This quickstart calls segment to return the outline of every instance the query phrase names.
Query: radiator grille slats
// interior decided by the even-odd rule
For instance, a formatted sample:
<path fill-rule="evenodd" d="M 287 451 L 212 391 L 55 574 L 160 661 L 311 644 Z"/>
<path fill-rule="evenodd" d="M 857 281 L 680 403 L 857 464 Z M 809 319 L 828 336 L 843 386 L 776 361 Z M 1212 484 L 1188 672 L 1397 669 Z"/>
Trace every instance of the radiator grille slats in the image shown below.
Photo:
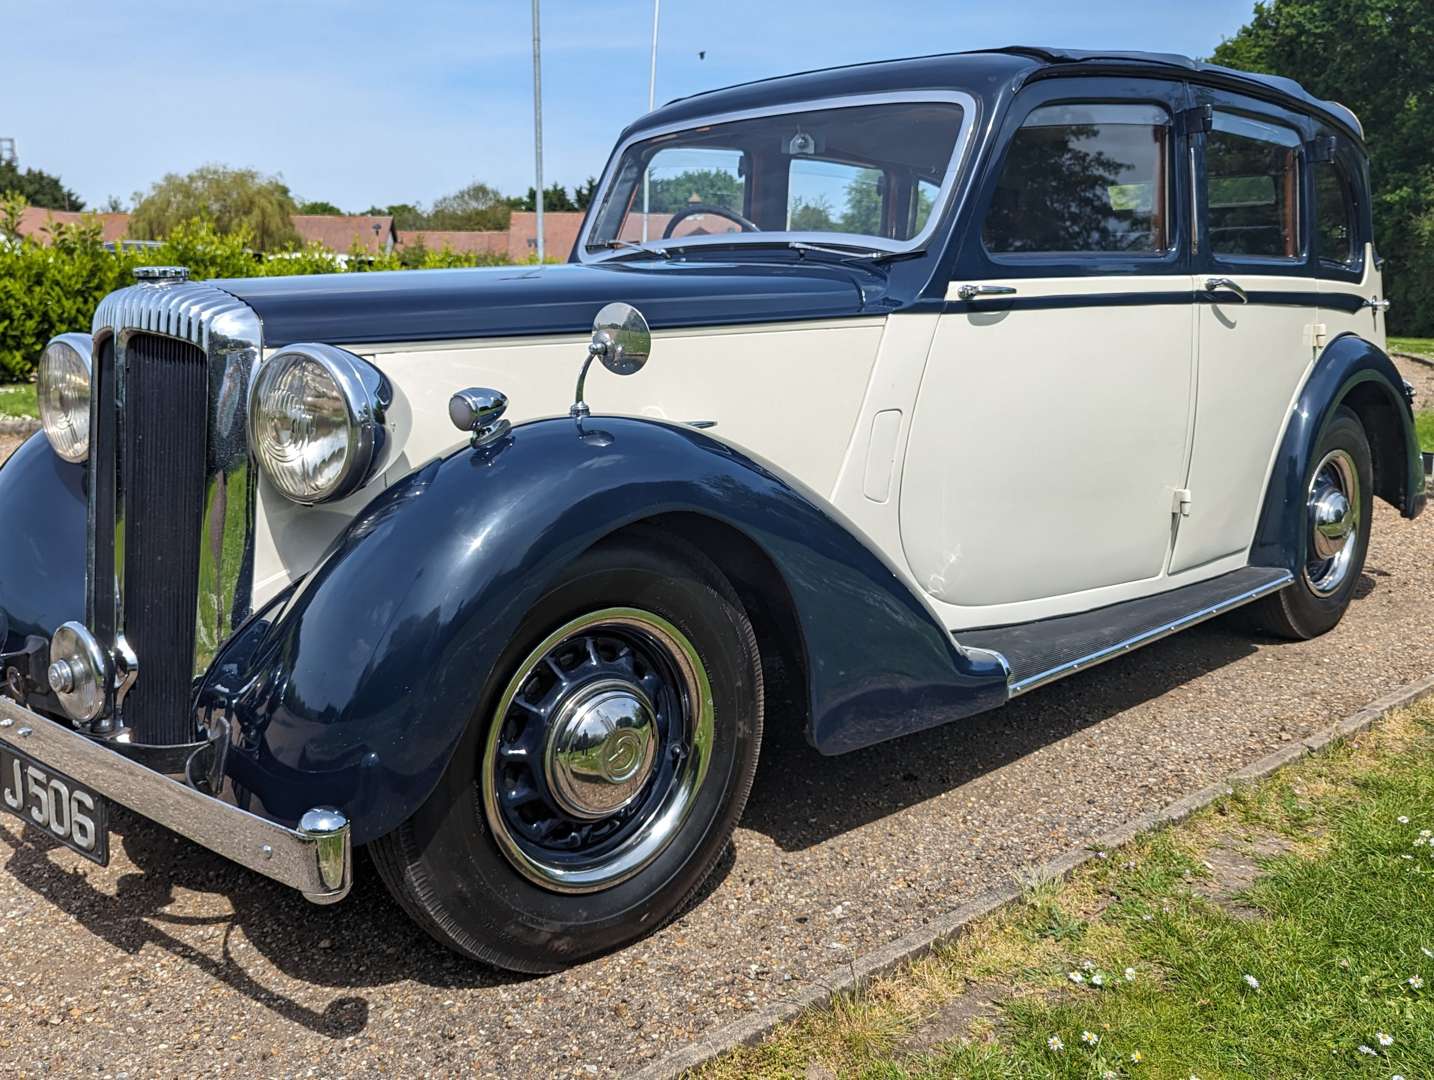
<path fill-rule="evenodd" d="M 126 350 L 119 480 L 122 505 L 122 620 L 124 635 L 139 661 L 139 676 L 124 702 L 124 719 L 137 743 L 180 744 L 195 739 L 190 700 L 199 586 L 200 545 L 206 469 L 208 397 L 208 367 L 204 353 L 193 344 L 143 333 L 130 339 Z"/>

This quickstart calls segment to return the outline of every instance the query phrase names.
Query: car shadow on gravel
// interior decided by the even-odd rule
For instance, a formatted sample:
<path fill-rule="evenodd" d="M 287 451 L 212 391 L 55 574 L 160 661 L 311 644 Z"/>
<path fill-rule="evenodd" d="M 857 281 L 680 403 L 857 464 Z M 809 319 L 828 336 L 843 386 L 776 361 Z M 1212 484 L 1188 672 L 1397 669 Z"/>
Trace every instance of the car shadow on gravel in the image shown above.
<path fill-rule="evenodd" d="M 810 847 L 961 786 L 1014 761 L 1252 653 L 1257 645 L 1249 634 L 1223 617 L 1032 693 L 999 709 L 835 757 L 824 757 L 809 745 L 799 724 L 767 721 L 761 760 L 742 826 L 770 837 L 782 850 L 795 851 Z"/>
<path fill-rule="evenodd" d="M 47 904 L 63 910 L 105 943 L 133 957 L 147 946 L 161 949 L 288 1020 L 334 1040 L 361 1033 L 369 1022 L 369 1000 L 360 994 L 344 993 L 316 1009 L 283 992 L 282 978 L 265 972 L 256 952 L 288 978 L 312 986 L 354 991 L 410 980 L 434 987 L 469 989 L 503 985 L 527 978 L 466 960 L 445 950 L 407 919 L 388 895 L 363 853 L 355 859 L 355 884 L 348 898 L 332 907 L 312 905 L 287 888 L 246 871 L 122 808 L 111 806 L 111 855 L 118 844 L 136 870 L 118 876 L 112 893 L 96 888 L 82 871 L 64 869 L 48 857 L 59 844 L 30 828 L 23 833 L 7 819 L 0 827 L 0 857 L 9 850 L 4 869 Z M 212 902 L 187 896 L 187 892 L 224 895 L 233 905 L 233 913 L 183 914 L 169 909 L 213 908 Z M 223 927 L 218 948 L 204 927 Z"/>

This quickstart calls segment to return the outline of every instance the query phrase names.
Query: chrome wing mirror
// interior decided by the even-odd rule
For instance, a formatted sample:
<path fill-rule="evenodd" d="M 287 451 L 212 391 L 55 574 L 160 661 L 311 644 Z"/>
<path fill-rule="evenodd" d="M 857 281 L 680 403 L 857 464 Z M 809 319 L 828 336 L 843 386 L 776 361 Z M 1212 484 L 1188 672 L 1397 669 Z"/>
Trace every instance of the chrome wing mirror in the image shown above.
<path fill-rule="evenodd" d="M 651 353 L 651 332 L 646 319 L 638 309 L 626 303 L 614 302 L 604 306 L 595 317 L 591 342 L 577 382 L 574 404 L 570 407 L 570 415 L 580 421 L 591 414 L 584 397 L 585 381 L 593 358 L 599 358 L 606 369 L 618 375 L 633 375 L 643 368 Z"/>

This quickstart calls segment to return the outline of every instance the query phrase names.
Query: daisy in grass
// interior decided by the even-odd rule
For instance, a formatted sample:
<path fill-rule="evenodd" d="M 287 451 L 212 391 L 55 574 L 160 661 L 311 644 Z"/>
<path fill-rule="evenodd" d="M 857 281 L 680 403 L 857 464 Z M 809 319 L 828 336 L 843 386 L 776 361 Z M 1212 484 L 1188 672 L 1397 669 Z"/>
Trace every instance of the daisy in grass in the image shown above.
<path fill-rule="evenodd" d="M 1048 1038 L 1047 1043 L 1048 1049 L 1053 1052 L 1059 1052 L 1065 1050 L 1065 1045 L 1059 1035 L 1053 1035 Z"/>
<path fill-rule="evenodd" d="M 1248 973 L 1243 975 L 1243 980 L 1249 988 L 1256 990 L 1260 990 L 1260 982 L 1256 977 Z"/>
<path fill-rule="evenodd" d="M 1422 988 L 1424 984 L 1422 977 L 1418 975 L 1412 975 L 1407 981 L 1409 986 L 1413 989 L 1417 990 Z"/>
<path fill-rule="evenodd" d="M 1094 1046 L 1098 1044 L 1100 1040 L 1100 1036 L 1089 1030 L 1083 1030 L 1080 1037 L 1082 1042 L 1089 1046 Z"/>
<path fill-rule="evenodd" d="M 1376 1033 L 1376 1038 L 1381 1047 L 1390 1047 L 1395 1042 L 1393 1037 L 1381 1031 Z"/>

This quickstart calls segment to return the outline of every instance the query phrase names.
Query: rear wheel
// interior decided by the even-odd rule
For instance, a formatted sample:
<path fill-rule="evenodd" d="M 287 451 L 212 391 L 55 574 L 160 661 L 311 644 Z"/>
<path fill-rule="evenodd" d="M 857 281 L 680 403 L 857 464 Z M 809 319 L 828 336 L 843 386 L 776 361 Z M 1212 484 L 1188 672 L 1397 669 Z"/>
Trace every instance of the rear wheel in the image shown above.
<path fill-rule="evenodd" d="M 1368 546 L 1373 486 L 1371 450 L 1364 428 L 1353 411 L 1341 407 L 1323 433 L 1313 456 L 1314 466 L 1308 478 L 1305 504 L 1300 510 L 1305 517 L 1305 562 L 1292 585 L 1250 606 L 1249 611 L 1259 626 L 1270 634 L 1296 640 L 1309 639 L 1331 630 L 1341 619 L 1350 602 L 1365 561 Z"/>
<path fill-rule="evenodd" d="M 665 924 L 707 879 L 725 848 L 751 788 L 762 728 L 762 673 L 753 630 L 729 583 L 699 550 L 659 535 L 635 533 L 582 555 L 525 618 L 438 788 L 411 820 L 371 847 L 381 875 L 402 906 L 440 942 L 477 959 L 524 972 L 550 971 L 625 944 Z"/>

